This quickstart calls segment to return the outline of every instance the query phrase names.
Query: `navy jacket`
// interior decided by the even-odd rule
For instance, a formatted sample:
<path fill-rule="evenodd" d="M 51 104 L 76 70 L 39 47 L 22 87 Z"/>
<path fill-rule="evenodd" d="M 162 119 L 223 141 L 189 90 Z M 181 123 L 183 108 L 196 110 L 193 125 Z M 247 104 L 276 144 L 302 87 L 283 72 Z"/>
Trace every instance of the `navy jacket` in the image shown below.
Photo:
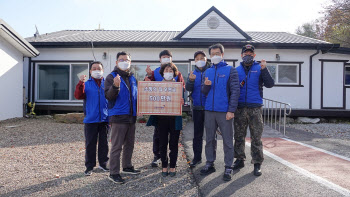
<path fill-rule="evenodd" d="M 240 96 L 238 104 L 238 108 L 249 107 L 259 107 L 263 105 L 263 86 L 271 89 L 274 85 L 274 81 L 269 72 L 267 68 L 261 69 L 260 63 L 254 61 L 253 65 L 249 67 L 245 67 L 241 61 L 240 66 L 237 67 L 237 71 L 239 75 L 240 89 Z"/>
<path fill-rule="evenodd" d="M 206 97 L 201 91 L 201 85 L 203 82 L 203 75 L 209 66 L 209 65 L 204 66 L 201 71 L 198 67 L 195 67 L 193 74 L 197 76 L 196 77 L 195 81 L 191 81 L 188 76 L 188 79 L 186 83 L 186 90 L 192 92 L 190 95 L 193 101 L 193 109 L 196 110 L 204 110 L 205 103 L 206 101 Z"/>
<path fill-rule="evenodd" d="M 85 82 L 85 96 L 86 94 L 84 101 L 84 111 L 85 117 L 83 122 L 86 123 L 91 123 L 108 122 L 108 114 L 107 101 L 105 97 L 104 90 L 104 79 L 102 79 L 100 87 L 96 84 L 95 80 L 94 80 L 90 77 L 88 81 Z"/>
<path fill-rule="evenodd" d="M 237 108 L 240 88 L 239 87 L 239 79 L 238 74 L 235 68 L 230 66 L 226 62 L 222 61 L 217 64 L 206 70 L 202 80 L 202 87 L 201 89 L 203 94 L 207 95 L 205 106 L 205 110 L 211 111 L 222 112 L 235 112 Z M 206 76 L 212 82 L 211 86 L 205 85 L 204 82 Z"/>

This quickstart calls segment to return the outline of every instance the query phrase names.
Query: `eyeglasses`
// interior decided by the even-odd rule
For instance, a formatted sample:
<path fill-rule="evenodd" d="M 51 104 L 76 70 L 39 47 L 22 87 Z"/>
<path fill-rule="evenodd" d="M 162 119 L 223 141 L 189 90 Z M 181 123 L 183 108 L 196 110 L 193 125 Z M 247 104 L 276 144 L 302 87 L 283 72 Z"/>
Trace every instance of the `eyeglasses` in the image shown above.
<path fill-rule="evenodd" d="M 130 60 L 129 59 L 125 60 L 123 59 L 117 60 L 120 62 L 130 62 Z"/>

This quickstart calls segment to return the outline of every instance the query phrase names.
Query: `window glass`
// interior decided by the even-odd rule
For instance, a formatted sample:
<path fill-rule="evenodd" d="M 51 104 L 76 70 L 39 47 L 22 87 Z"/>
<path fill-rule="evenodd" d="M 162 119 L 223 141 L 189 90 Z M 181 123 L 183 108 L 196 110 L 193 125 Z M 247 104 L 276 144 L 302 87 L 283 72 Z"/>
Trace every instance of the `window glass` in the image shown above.
<path fill-rule="evenodd" d="M 41 100 L 69 100 L 69 79 L 70 65 L 39 65 L 38 74 L 39 74 L 38 85 L 38 99 Z"/>
<path fill-rule="evenodd" d="M 278 65 L 278 83 L 298 83 L 297 78 L 297 72 L 298 74 L 297 66 L 295 65 Z"/>
<path fill-rule="evenodd" d="M 350 85 L 350 66 L 347 66 L 345 70 L 345 85 Z"/>

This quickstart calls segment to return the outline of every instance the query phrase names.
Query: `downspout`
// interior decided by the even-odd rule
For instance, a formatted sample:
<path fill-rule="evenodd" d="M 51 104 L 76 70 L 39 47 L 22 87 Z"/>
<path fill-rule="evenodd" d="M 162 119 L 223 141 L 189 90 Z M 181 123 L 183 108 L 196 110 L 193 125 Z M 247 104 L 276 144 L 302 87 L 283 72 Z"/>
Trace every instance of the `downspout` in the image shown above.
<path fill-rule="evenodd" d="M 312 109 L 312 60 L 315 55 L 319 54 L 320 50 L 318 46 L 317 48 L 317 51 L 313 54 L 310 56 L 309 69 L 309 109 Z"/>
<path fill-rule="evenodd" d="M 31 67 L 32 61 L 31 57 L 27 58 L 29 59 L 28 64 L 29 64 L 28 67 L 28 92 L 27 99 L 27 103 L 31 102 L 30 97 L 31 99 L 30 95 L 31 97 L 30 92 L 31 94 Z M 29 111 L 27 107 L 26 106 L 27 111 L 26 109 L 27 112 L 25 113 L 29 113 Z"/>

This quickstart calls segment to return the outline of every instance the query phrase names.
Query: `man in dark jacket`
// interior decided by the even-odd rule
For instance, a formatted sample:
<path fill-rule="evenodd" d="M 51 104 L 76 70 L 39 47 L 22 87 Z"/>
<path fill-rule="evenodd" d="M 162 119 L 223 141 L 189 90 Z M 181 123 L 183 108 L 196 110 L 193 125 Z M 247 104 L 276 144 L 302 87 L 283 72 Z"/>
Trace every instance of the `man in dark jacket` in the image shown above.
<path fill-rule="evenodd" d="M 75 98 L 84 100 L 84 116 L 85 114 L 84 123 L 85 145 L 86 150 L 85 153 L 85 164 L 86 168 L 85 173 L 86 176 L 90 176 L 94 167 L 96 166 L 96 152 L 97 140 L 98 142 L 98 154 L 99 168 L 106 172 L 110 170 L 107 168 L 108 156 L 108 143 L 107 139 L 108 131 L 108 122 L 107 101 L 105 97 L 103 89 L 104 89 L 103 66 L 101 62 L 97 61 L 90 64 L 90 72 L 91 76 L 85 83 L 86 75 L 80 76 L 80 80 L 76 87 L 74 94 Z"/>
<path fill-rule="evenodd" d="M 216 142 L 215 135 L 218 127 L 219 127 L 222 135 L 223 141 L 224 154 L 225 170 L 223 178 L 226 181 L 231 180 L 232 166 L 234 154 L 233 145 L 233 129 L 232 123 L 238 103 L 239 93 L 239 81 L 238 74 L 235 68 L 229 65 L 223 60 L 224 52 L 224 47 L 220 44 L 216 44 L 209 47 L 209 52 L 213 66 L 207 70 L 203 76 L 202 92 L 207 96 L 205 104 L 205 118 L 206 140 L 205 152 L 206 158 L 206 166 L 200 171 L 203 176 L 215 172 L 214 162 L 216 158 Z"/>
<path fill-rule="evenodd" d="M 233 167 L 233 170 L 239 169 L 244 167 L 244 160 L 246 159 L 245 152 L 245 138 L 247 134 L 247 129 L 249 125 L 251 139 L 251 150 L 252 162 L 254 165 L 254 176 L 261 176 L 261 165 L 264 159 L 263 154 L 263 148 L 261 139 L 263 128 L 262 108 L 263 104 L 263 86 L 271 89 L 274 85 L 274 81 L 269 72 L 266 66 L 266 61 L 262 59 L 261 63 L 254 61 L 255 53 L 255 49 L 253 45 L 247 44 L 242 49 L 241 56 L 243 60 L 237 68 L 240 84 L 240 95 L 238 103 L 238 108 L 235 115 L 234 122 L 234 129 L 235 133 L 234 135 L 235 141 L 234 148 L 236 160 Z"/>
<path fill-rule="evenodd" d="M 192 116 L 194 124 L 193 152 L 194 154 L 193 160 L 191 161 L 190 166 L 192 168 L 201 163 L 202 148 L 203 142 L 204 124 L 205 116 L 204 108 L 206 97 L 201 91 L 202 77 L 207 68 L 210 66 L 207 62 L 207 58 L 204 51 L 198 51 L 194 53 L 195 65 L 195 70 L 190 73 L 187 80 L 186 85 L 186 90 L 191 92 L 191 97 L 193 102 L 192 105 Z"/>
<path fill-rule="evenodd" d="M 129 54 L 123 51 L 117 54 L 117 59 L 116 66 L 112 72 L 107 77 L 105 83 L 105 95 L 108 101 L 108 109 L 109 121 L 111 124 L 111 142 L 112 144 L 110 156 L 110 174 L 109 179 L 116 183 L 122 184 L 124 181 L 120 174 L 120 159 L 121 151 L 123 150 L 122 164 L 123 166 L 123 173 L 132 174 L 139 174 L 141 171 L 134 168 L 131 161 L 134 147 L 136 115 L 137 110 L 136 106 L 137 102 L 137 82 L 130 70 L 131 59 Z"/>

